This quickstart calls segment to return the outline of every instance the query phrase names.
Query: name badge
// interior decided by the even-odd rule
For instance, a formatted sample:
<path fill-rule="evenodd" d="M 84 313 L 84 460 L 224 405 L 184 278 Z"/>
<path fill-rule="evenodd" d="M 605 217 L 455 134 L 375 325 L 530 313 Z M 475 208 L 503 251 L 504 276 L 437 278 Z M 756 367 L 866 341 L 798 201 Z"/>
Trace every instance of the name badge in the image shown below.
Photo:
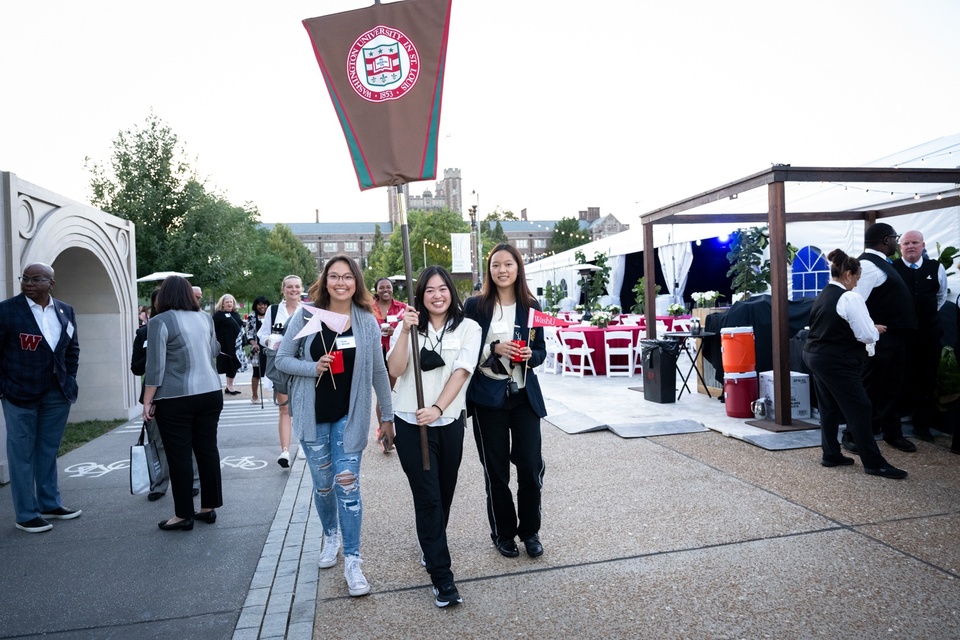
<path fill-rule="evenodd" d="M 492 322 L 490 328 L 490 332 L 497 334 L 509 334 L 512 327 L 508 323 L 504 322 Z"/>
<path fill-rule="evenodd" d="M 338 350 L 349 349 L 356 348 L 355 336 L 342 336 L 336 339 L 336 346 Z"/>
<path fill-rule="evenodd" d="M 68 338 L 72 338 L 74 334 L 75 330 L 74 326 L 72 322 L 68 321 L 66 330 L 67 332 Z"/>
<path fill-rule="evenodd" d="M 461 342 L 457 339 L 452 339 L 448 338 L 443 340 L 443 350 L 446 351 L 448 350 L 453 351 L 459 351 L 461 347 Z"/>
<path fill-rule="evenodd" d="M 388 315 L 386 318 L 386 322 L 389 323 L 395 323 L 399 320 L 397 315 Z"/>

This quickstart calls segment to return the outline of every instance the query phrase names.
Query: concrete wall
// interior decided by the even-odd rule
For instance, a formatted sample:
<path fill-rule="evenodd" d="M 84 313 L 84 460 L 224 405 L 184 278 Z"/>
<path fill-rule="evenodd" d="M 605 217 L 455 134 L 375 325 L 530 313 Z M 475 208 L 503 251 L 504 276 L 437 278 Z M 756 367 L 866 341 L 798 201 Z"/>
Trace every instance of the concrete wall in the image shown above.
<path fill-rule="evenodd" d="M 0 300 L 20 293 L 18 278 L 24 267 L 33 262 L 44 262 L 52 265 L 55 271 L 54 297 L 74 306 L 77 316 L 77 327 L 80 345 L 79 397 L 70 414 L 69 422 L 97 419 L 128 419 L 138 412 L 135 379 L 129 372 L 131 349 L 137 322 L 135 231 L 132 223 L 66 198 L 20 179 L 14 173 L 0 172 Z M 0 412 L 0 482 L 8 481 L 5 422 Z"/>

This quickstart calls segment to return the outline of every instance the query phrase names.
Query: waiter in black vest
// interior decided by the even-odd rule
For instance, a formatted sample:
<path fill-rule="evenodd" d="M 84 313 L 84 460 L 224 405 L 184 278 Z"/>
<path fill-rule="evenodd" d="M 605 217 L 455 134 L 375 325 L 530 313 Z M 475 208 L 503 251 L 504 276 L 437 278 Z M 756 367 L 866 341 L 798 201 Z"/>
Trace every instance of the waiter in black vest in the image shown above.
<path fill-rule="evenodd" d="M 897 251 L 899 236 L 888 223 L 876 223 L 867 228 L 865 235 L 865 251 L 858 257 L 862 272 L 860 280 L 854 290 L 864 298 L 871 317 L 875 323 L 887 326 L 887 331 L 877 343 L 874 357 L 870 358 L 864 372 L 864 384 L 873 407 L 872 428 L 874 433 L 882 433 L 884 441 L 900 451 L 915 452 L 917 447 L 903 436 L 899 410 L 904 385 L 906 360 L 906 347 L 917 328 L 917 319 L 912 297 L 906 285 L 889 260 Z M 857 453 L 857 446 L 846 429 L 841 440 L 847 450 Z"/>
<path fill-rule="evenodd" d="M 925 245 L 922 233 L 916 230 L 904 232 L 900 239 L 901 259 L 894 262 L 894 267 L 906 284 L 914 303 L 918 321 L 918 330 L 908 344 L 906 352 L 906 387 L 901 407 L 905 413 L 912 413 L 913 430 L 916 436 L 927 440 L 931 437 L 930 428 L 938 426 L 939 415 L 935 394 L 935 387 L 941 351 L 941 341 L 944 331 L 938 312 L 947 298 L 947 278 L 944 266 L 937 261 L 923 258 Z"/>

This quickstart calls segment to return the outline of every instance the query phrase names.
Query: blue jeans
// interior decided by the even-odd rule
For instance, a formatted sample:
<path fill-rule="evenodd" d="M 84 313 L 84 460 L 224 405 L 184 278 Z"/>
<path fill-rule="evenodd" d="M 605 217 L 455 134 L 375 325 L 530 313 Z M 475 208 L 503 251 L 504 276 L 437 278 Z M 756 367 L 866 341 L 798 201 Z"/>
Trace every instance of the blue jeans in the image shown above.
<path fill-rule="evenodd" d="M 335 423 L 318 423 L 317 428 L 317 439 L 312 441 L 300 440 L 313 481 L 315 504 L 325 535 L 334 535 L 340 528 L 342 539 L 344 556 L 352 555 L 359 556 L 362 507 L 359 471 L 362 452 L 345 453 L 343 449 L 343 435 L 348 418 L 344 417 Z"/>
<path fill-rule="evenodd" d="M 7 453 L 10 470 L 12 498 L 17 522 L 25 522 L 41 516 L 41 512 L 53 511 L 62 505 L 58 486 L 57 453 L 61 443 L 71 405 L 59 388 L 54 388 L 39 401 L 26 407 L 17 406 L 5 398 L 1 399 L 7 430 Z"/>

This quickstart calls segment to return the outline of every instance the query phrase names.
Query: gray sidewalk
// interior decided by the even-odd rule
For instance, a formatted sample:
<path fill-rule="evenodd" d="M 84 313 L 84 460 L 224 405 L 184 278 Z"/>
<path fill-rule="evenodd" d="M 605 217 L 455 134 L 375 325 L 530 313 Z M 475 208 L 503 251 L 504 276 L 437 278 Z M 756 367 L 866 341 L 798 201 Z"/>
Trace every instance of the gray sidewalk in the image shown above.
<path fill-rule="evenodd" d="M 311 508 L 311 481 L 300 459 L 289 472 L 276 466 L 275 410 L 262 411 L 244 400 L 233 404 L 221 433 L 222 457 L 268 461 L 263 469 L 224 468 L 225 505 L 215 526 L 198 523 L 192 533 L 158 532 L 155 524 L 172 510 L 168 497 L 154 504 L 126 492 L 126 474 L 114 471 L 97 478 L 63 478 L 66 504 L 85 509 L 81 519 L 56 524 L 53 532 L 32 536 L 13 530 L 8 490 L 0 491 L 0 533 L 1 637 L 107 638 L 193 636 L 221 638 L 506 638 L 510 637 L 665 638 L 841 637 L 957 638 L 960 565 L 960 458 L 938 443 L 917 442 L 919 452 L 907 455 L 880 444 L 885 456 L 911 473 L 903 482 L 864 475 L 861 466 L 823 469 L 817 448 L 770 452 L 736 439 L 753 428 L 725 415 L 723 404 L 694 393 L 669 406 L 650 403 L 634 390 L 641 379 L 582 379 L 545 375 L 541 378 L 551 417 L 578 412 L 606 424 L 692 419 L 710 431 L 624 440 L 607 430 L 570 436 L 545 421 L 543 429 L 545 463 L 542 540 L 547 552 L 539 559 L 501 557 L 490 544 L 480 469 L 472 434 L 468 428 L 458 489 L 448 528 L 453 567 L 465 604 L 447 611 L 434 608 L 428 577 L 420 565 L 409 490 L 395 454 L 384 455 L 371 445 L 363 459 L 363 569 L 372 586 L 371 595 L 351 599 L 345 589 L 342 558 L 334 569 L 316 570 L 320 528 Z M 86 460 L 122 460 L 134 436 L 128 430 L 121 439 L 110 433 L 61 459 L 64 469 Z"/>

